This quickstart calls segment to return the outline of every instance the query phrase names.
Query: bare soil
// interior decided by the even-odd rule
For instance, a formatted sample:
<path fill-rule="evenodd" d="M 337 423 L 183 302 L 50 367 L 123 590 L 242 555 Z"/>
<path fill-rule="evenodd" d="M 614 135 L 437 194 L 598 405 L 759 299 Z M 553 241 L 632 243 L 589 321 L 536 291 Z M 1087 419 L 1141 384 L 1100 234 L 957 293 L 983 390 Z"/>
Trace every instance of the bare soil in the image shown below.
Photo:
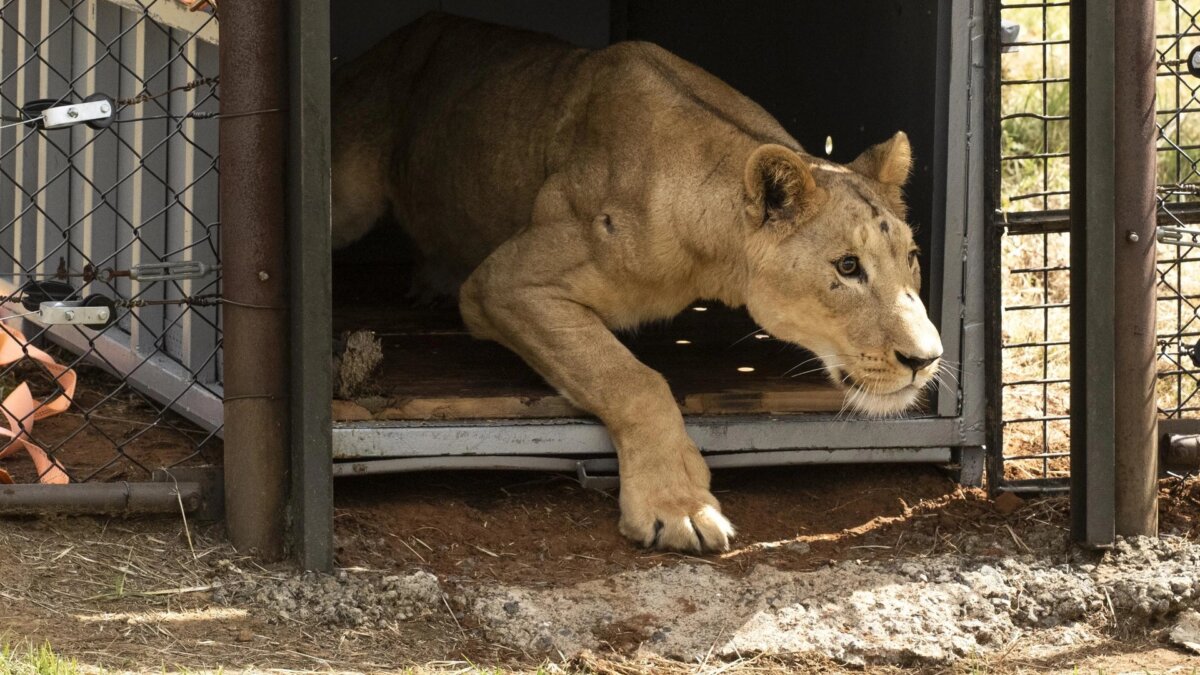
<path fill-rule="evenodd" d="M 339 565 L 399 569 L 421 564 L 440 576 L 482 576 L 506 583 L 561 583 L 601 578 L 625 570 L 652 567 L 696 558 L 686 555 L 645 551 L 632 546 L 617 532 L 618 507 L 615 495 L 584 488 L 568 476 L 501 473 L 445 473 L 355 478 L 338 482 L 337 553 Z M 782 569 L 804 569 L 840 559 L 916 556 L 955 550 L 967 533 L 985 530 L 998 532 L 997 556 L 1014 543 L 1005 526 L 1008 520 L 997 512 L 982 490 L 964 489 L 934 468 L 881 465 L 805 467 L 719 471 L 714 476 L 714 493 L 739 531 L 733 551 L 701 560 L 738 575 L 762 563 Z M 1036 510 L 1056 512 L 1062 505 L 1052 502 L 1039 504 Z"/>
<path fill-rule="evenodd" d="M 746 579 L 758 564 L 798 572 L 829 569 L 855 561 L 911 560 L 918 565 L 946 554 L 1001 561 L 1023 556 L 1057 564 L 1088 555 L 1066 544 L 1066 501 L 1060 498 L 995 504 L 980 490 L 963 489 L 928 466 L 859 466 L 716 472 L 714 484 L 725 509 L 741 528 L 734 551 L 704 558 L 648 552 L 631 547 L 616 532 L 617 506 L 612 495 L 586 490 L 566 478 L 536 474 L 432 473 L 339 481 L 336 517 L 339 574 L 325 580 L 303 576 L 289 564 L 259 565 L 228 548 L 221 528 L 169 518 L 151 520 L 27 519 L 0 521 L 0 633 L 9 644 L 48 642 L 57 652 L 89 666 L 123 670 L 263 670 L 383 672 L 411 667 L 420 672 L 461 670 L 469 664 L 523 671 L 546 668 L 588 672 L 836 672 L 861 670 L 812 654 L 710 658 L 687 663 L 637 652 L 648 639 L 648 621 L 621 620 L 604 627 L 606 648 L 562 661 L 552 655 L 528 652 L 493 641 L 459 591 L 461 587 L 517 586 L 541 593 L 639 570 L 657 574 L 699 565 L 731 578 Z M 940 672 L 1129 671 L 1194 673 L 1195 659 L 1163 642 L 1163 628 L 1097 623 L 1089 628 L 1100 638 L 1053 645 L 1031 633 L 1004 652 L 933 669 Z M 444 596 L 411 618 L 387 617 L 354 625 L 282 616 L 272 594 L 284 589 L 369 585 L 422 570 L 435 574 Z M 1180 538 L 1196 537 L 1200 511 L 1200 479 L 1164 481 L 1161 502 L 1163 531 Z M 866 666 L 869 672 L 928 672 L 932 666 Z M 332 595 L 339 604 L 358 595 Z"/>
<path fill-rule="evenodd" d="M 73 481 L 148 481 L 153 470 L 165 467 L 221 464 L 223 442 L 213 434 L 203 430 L 140 393 L 95 365 L 75 362 L 78 358 L 58 348 L 48 347 L 59 363 L 72 364 L 79 377 L 71 407 L 66 412 L 35 422 L 30 437 L 63 466 Z M 35 397 L 44 400 L 59 395 L 55 385 L 40 364 L 27 359 L 0 374 L 0 390 L 6 393 L 19 383 L 28 383 Z M 18 483 L 37 483 L 37 472 L 26 454 L 20 450 L 0 460 L 0 466 Z"/>

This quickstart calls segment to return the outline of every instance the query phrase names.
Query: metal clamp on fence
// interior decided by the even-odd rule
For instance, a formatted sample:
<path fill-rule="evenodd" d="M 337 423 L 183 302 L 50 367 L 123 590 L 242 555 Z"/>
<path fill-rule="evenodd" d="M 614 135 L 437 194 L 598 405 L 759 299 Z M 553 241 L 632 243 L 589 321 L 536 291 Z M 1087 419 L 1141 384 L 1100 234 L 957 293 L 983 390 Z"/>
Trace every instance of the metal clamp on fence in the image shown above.
<path fill-rule="evenodd" d="M 1159 243 L 1170 244 L 1189 247 L 1200 246 L 1200 229 L 1180 227 L 1178 226 L 1158 226 L 1156 238 Z"/>
<path fill-rule="evenodd" d="M 53 301 L 41 303 L 39 309 L 39 317 L 43 323 L 51 325 L 80 325 L 99 330 L 108 326 L 115 320 L 116 314 L 114 301 L 101 295 L 93 295 L 83 300 L 77 301 Z"/>
<path fill-rule="evenodd" d="M 203 277 L 220 270 L 220 265 L 211 265 L 198 261 L 180 261 L 178 262 L 144 263 L 132 266 L 127 274 L 129 278 L 136 281 L 146 282 L 190 279 Z"/>
<path fill-rule="evenodd" d="M 56 106 L 45 109 L 42 113 L 42 123 L 45 129 L 51 129 L 72 126 L 76 124 L 85 123 L 93 129 L 107 128 L 113 121 L 115 107 L 113 101 L 107 95 L 98 94 L 89 97 L 83 102 Z"/>

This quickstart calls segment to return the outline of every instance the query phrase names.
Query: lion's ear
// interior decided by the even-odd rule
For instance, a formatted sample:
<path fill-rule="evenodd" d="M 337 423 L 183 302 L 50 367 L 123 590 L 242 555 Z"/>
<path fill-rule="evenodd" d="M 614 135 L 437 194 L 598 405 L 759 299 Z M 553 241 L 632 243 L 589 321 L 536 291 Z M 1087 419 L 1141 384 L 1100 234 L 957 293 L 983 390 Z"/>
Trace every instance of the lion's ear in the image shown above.
<path fill-rule="evenodd" d="M 905 217 L 907 210 L 904 200 L 902 188 L 907 181 L 912 167 L 912 156 L 911 147 L 906 134 L 900 130 L 889 140 L 869 148 L 847 166 L 854 171 L 881 184 L 883 196 L 897 215 Z"/>
<path fill-rule="evenodd" d="M 860 174 L 890 187 L 902 187 L 907 181 L 912 165 L 912 155 L 910 143 L 906 134 L 901 130 L 887 141 L 873 146 L 865 151 L 849 164 L 850 168 Z"/>
<path fill-rule="evenodd" d="M 781 145 L 767 144 L 756 149 L 747 162 L 744 178 L 746 192 L 750 200 L 750 208 L 761 213 L 762 222 L 773 220 L 785 221 L 802 220 L 817 208 L 824 192 L 816 185 L 810 166 L 795 152 Z"/>

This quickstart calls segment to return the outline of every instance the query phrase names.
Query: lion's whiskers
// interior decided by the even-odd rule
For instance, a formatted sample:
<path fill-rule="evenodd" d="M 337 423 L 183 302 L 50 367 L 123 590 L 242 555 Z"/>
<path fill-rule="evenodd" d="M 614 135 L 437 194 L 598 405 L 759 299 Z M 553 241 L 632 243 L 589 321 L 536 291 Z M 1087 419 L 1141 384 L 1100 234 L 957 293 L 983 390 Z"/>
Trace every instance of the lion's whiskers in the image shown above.
<path fill-rule="evenodd" d="M 825 365 L 807 370 L 796 374 L 790 375 L 790 378 L 794 378 L 803 376 L 809 374 L 826 370 L 830 370 L 843 367 L 847 364 L 834 364 L 832 365 Z"/>
<path fill-rule="evenodd" d="M 833 354 L 815 355 L 811 358 L 805 360 L 789 369 L 783 373 L 783 376 L 787 376 L 788 374 L 801 367 L 816 360 L 821 360 L 823 361 L 835 357 L 847 358 L 850 355 L 834 353 Z M 834 366 L 835 367 L 841 367 L 845 364 Z"/>

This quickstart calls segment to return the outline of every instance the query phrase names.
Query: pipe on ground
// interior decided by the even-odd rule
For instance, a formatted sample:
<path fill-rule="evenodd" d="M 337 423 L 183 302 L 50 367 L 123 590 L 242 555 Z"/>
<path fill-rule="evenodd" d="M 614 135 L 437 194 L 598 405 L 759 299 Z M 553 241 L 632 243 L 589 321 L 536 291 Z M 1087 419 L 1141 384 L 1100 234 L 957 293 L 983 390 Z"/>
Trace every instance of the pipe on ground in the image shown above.
<path fill-rule="evenodd" d="M 66 486 L 30 484 L 0 486 L 0 512 L 4 517 L 26 515 L 130 515 L 179 514 L 181 508 L 189 513 L 199 510 L 203 504 L 201 484 L 193 482 L 165 483 L 144 482 L 124 483 L 83 483 Z"/>

